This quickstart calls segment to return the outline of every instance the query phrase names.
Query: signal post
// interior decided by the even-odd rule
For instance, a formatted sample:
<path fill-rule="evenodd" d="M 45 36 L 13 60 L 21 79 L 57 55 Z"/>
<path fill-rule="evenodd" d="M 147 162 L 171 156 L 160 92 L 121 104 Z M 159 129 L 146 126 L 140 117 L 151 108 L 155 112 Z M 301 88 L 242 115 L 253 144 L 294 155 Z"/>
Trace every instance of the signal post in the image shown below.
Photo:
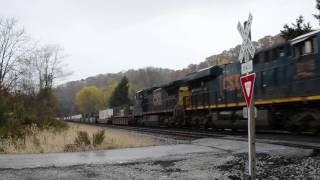
<path fill-rule="evenodd" d="M 248 127 L 248 141 L 249 163 L 249 175 L 251 180 L 256 180 L 256 159 L 255 136 L 255 113 L 253 97 L 254 91 L 254 86 L 256 74 L 253 71 L 253 64 L 252 60 L 254 56 L 255 49 L 251 41 L 251 25 L 253 17 L 250 12 L 248 20 L 244 23 L 244 27 L 239 21 L 237 28 L 243 40 L 243 41 L 239 55 L 239 60 L 241 64 L 241 75 L 240 79 L 241 83 L 242 91 L 245 98 L 247 107 Z"/>

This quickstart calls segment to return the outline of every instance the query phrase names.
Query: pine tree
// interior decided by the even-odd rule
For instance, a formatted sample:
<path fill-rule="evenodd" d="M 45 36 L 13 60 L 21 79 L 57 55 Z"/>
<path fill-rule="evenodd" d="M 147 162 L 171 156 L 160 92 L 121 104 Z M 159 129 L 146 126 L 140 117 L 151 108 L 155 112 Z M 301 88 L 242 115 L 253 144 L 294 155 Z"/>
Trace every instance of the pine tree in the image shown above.
<path fill-rule="evenodd" d="M 128 92 L 129 88 L 128 81 L 127 77 L 124 76 L 118 85 L 113 92 L 113 93 L 110 99 L 110 107 L 115 107 L 131 103 L 128 94 L 129 94 Z"/>
<path fill-rule="evenodd" d="M 313 15 L 319 22 L 320 25 L 320 0 L 316 0 L 316 8 L 319 12 L 319 14 L 313 14 Z"/>
<path fill-rule="evenodd" d="M 313 31 L 311 26 L 309 22 L 308 23 L 304 23 L 304 19 L 303 16 L 300 15 L 296 20 L 296 24 L 292 23 L 292 27 L 291 27 L 287 24 L 284 25 L 284 30 L 281 30 L 281 36 L 287 40 L 292 39 L 296 37 L 312 31 Z"/>

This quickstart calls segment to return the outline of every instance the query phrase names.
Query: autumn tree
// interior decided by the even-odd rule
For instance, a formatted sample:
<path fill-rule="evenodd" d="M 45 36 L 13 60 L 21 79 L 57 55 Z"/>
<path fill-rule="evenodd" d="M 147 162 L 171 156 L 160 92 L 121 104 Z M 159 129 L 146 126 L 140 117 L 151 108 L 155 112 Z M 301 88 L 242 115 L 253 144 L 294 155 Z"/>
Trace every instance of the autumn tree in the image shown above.
<path fill-rule="evenodd" d="M 129 88 L 128 79 L 124 76 L 117 86 L 112 94 L 111 98 L 110 99 L 110 107 L 115 107 L 123 105 L 128 104 L 130 103 L 129 94 L 128 89 L 129 91 Z"/>
<path fill-rule="evenodd" d="M 103 95 L 101 91 L 94 86 L 89 86 L 82 88 L 76 95 L 75 100 L 75 104 L 78 110 L 82 113 L 96 112 L 102 108 L 103 100 Z"/>
<path fill-rule="evenodd" d="M 283 30 L 281 30 L 281 35 L 284 39 L 288 40 L 292 39 L 296 37 L 312 31 L 312 28 L 309 22 L 307 23 L 304 22 L 304 20 L 303 16 L 300 15 L 296 20 L 296 23 L 292 23 L 292 27 L 291 27 L 287 24 L 284 25 Z"/>

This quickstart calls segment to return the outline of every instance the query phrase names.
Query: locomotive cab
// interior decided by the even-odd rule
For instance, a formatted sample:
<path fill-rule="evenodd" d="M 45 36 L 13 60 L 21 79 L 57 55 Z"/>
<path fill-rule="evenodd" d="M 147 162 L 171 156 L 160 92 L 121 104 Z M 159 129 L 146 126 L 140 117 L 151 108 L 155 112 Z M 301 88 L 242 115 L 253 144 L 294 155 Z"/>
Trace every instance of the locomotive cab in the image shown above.
<path fill-rule="evenodd" d="M 187 97 L 191 95 L 191 93 L 188 88 L 189 87 L 180 87 L 179 89 L 178 106 L 186 108 L 184 107 L 186 107 L 190 105 L 190 102 L 186 100 Z"/>

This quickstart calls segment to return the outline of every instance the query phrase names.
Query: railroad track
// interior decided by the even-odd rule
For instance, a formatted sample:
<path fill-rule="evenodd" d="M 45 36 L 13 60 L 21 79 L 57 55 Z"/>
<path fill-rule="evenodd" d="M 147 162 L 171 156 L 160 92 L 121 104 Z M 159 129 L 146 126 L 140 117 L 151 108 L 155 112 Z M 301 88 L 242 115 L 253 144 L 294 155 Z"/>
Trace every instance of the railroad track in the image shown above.
<path fill-rule="evenodd" d="M 222 135 L 216 134 L 203 132 L 191 131 L 184 130 L 170 129 L 146 127 L 127 126 L 109 125 L 97 125 L 99 126 L 111 128 L 121 129 L 139 132 L 143 132 L 150 133 L 168 135 L 178 137 L 184 137 L 194 139 L 204 138 L 211 137 L 221 137 L 226 135 Z"/>
<path fill-rule="evenodd" d="M 147 127 L 125 126 L 113 125 L 97 124 L 96 126 L 111 128 L 115 129 L 119 129 L 137 132 L 156 134 L 165 135 L 171 136 L 172 138 L 179 139 L 187 139 L 191 140 L 203 138 L 213 138 L 229 140 L 247 141 L 247 132 L 227 132 L 223 131 L 219 132 L 211 132 L 203 130 L 178 129 L 173 129 L 155 128 Z M 288 133 L 278 132 L 279 133 L 266 132 L 264 133 L 260 133 L 256 134 L 256 143 L 264 143 L 278 145 L 282 145 L 292 147 L 296 147 L 306 149 L 312 149 L 320 151 L 320 140 L 319 136 L 303 135 L 292 135 Z"/>

